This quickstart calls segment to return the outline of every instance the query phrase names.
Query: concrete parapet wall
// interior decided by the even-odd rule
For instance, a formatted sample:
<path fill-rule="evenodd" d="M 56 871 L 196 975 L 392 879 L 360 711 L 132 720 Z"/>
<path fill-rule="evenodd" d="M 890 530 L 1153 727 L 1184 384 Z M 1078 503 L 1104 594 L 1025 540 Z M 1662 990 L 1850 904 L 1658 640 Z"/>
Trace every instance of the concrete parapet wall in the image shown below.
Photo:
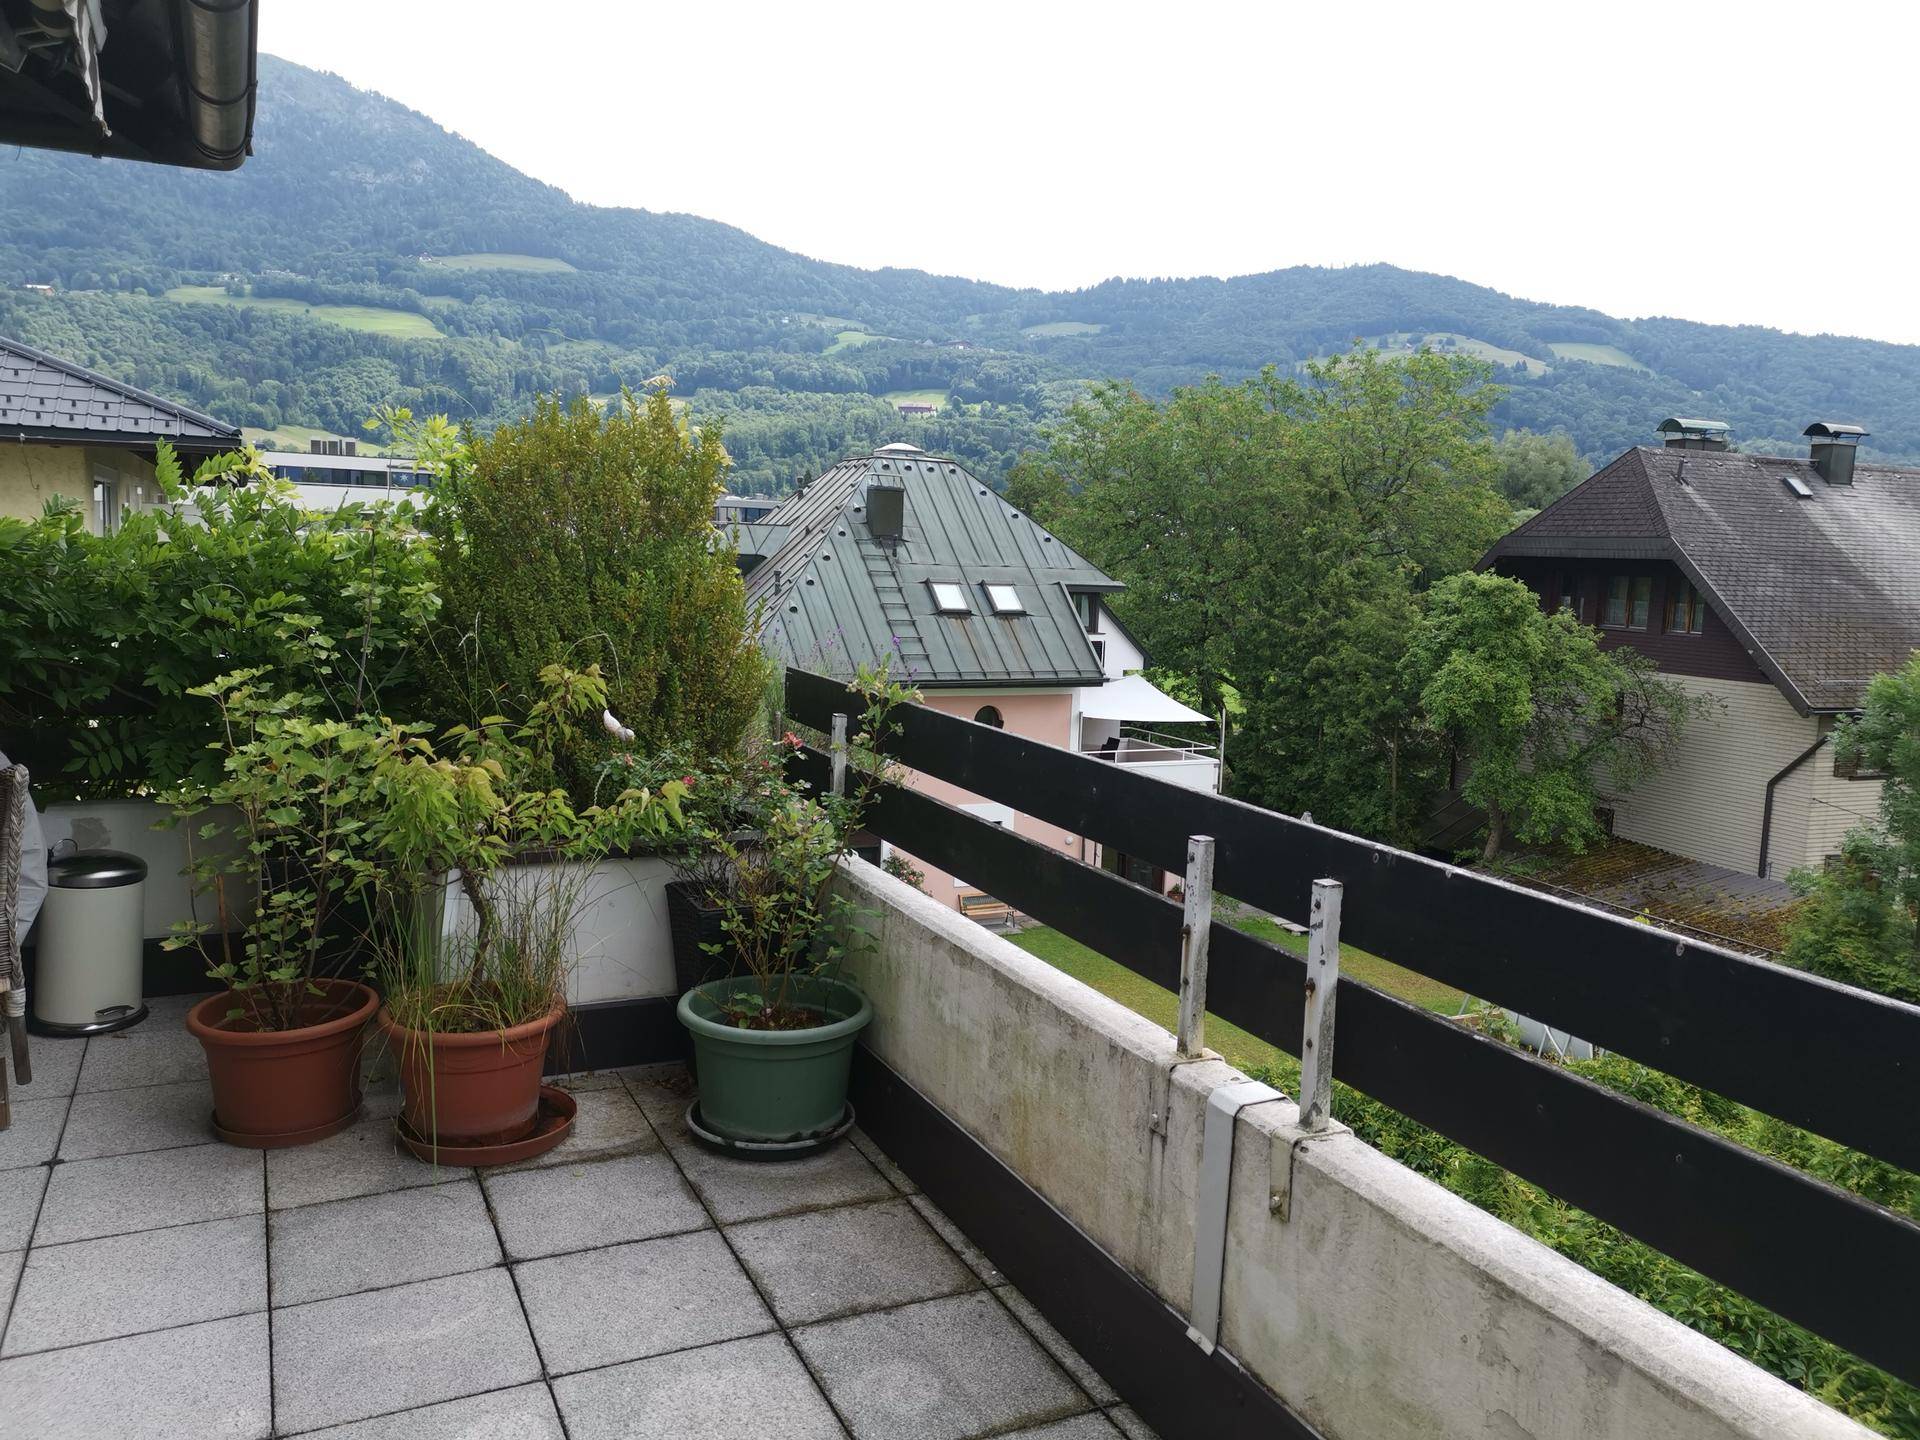
<path fill-rule="evenodd" d="M 1871 1433 L 1341 1131 L 1298 1141 L 1297 1108 L 1284 1098 L 1246 1107 L 1236 1122 L 1221 1330 L 1221 1347 L 1329 1440 L 1857 1440 Z M 1179 1312 L 1189 1311 L 1206 1097 L 1240 1074 L 1218 1059 L 1179 1063 L 1168 1033 L 881 871 L 853 861 L 846 879 L 879 942 L 853 965 L 876 1010 L 866 1041 L 882 1059 Z M 1291 1194 L 1286 1221 L 1270 1208 L 1276 1182 Z"/>

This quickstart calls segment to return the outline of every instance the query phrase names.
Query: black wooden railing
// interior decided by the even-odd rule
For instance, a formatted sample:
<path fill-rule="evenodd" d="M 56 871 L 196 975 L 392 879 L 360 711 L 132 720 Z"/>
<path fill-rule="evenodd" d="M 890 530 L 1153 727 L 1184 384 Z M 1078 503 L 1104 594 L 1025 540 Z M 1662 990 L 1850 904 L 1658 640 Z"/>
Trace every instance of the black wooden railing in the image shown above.
<path fill-rule="evenodd" d="M 1216 890 L 1279 915 L 1303 915 L 1316 877 L 1343 881 L 1342 941 L 1895 1165 L 1920 1171 L 1920 1009 L 1265 810 L 1170 783 L 920 706 L 902 706 L 885 752 L 901 764 L 1176 873 L 1184 870 L 1188 836 L 1214 836 Z M 1335 1077 L 1909 1382 L 1920 1382 L 1920 1227 L 1909 1218 L 1344 976 L 1339 983 Z M 1174 902 L 905 786 L 885 785 L 869 818 L 873 832 L 1167 988 L 1177 989 L 1182 911 Z M 1305 967 L 1298 955 L 1216 922 L 1211 934 L 1207 1009 L 1290 1054 L 1300 1053 Z M 790 669 L 785 687 L 790 718 L 824 733 L 836 712 L 860 716 L 864 702 L 838 682 Z M 827 757 L 811 750 L 798 763 L 824 785 Z"/>

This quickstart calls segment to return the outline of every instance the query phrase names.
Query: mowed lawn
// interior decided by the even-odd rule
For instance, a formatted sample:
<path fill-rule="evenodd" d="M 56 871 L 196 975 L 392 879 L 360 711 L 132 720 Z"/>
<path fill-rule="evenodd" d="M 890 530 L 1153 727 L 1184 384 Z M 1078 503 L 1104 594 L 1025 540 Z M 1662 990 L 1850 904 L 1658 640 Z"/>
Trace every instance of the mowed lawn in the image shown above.
<path fill-rule="evenodd" d="M 1175 993 L 1151 982 L 1084 945 L 1048 927 L 1034 927 L 1008 937 L 1014 944 L 1171 1031 L 1177 1023 L 1178 999 Z M 1342 946 L 1342 974 L 1448 1017 L 1458 1012 L 1465 998 L 1462 992 L 1353 947 Z M 1239 1069 L 1293 1063 L 1271 1045 L 1235 1025 L 1209 1013 L 1205 1043 Z M 1228 920 L 1238 929 L 1304 955 L 1306 943 L 1264 917 L 1242 916 Z"/>
<path fill-rule="evenodd" d="M 292 298 L 240 296 L 229 295 L 221 286 L 180 286 L 166 291 L 164 298 L 182 303 L 217 303 L 297 315 L 350 329 L 402 339 L 442 339 L 444 334 L 430 318 L 413 312 L 366 306 L 314 304 Z"/>
<path fill-rule="evenodd" d="M 1040 338 L 1063 336 L 1090 335 L 1102 332 L 1105 326 L 1097 323 L 1073 321 L 1055 321 L 1023 327 L 1021 334 Z"/>
<path fill-rule="evenodd" d="M 858 329 L 844 329 L 837 332 L 835 341 L 827 347 L 823 353 L 832 354 L 888 338 Z"/>
<path fill-rule="evenodd" d="M 1649 367 L 1617 347 L 1606 344 L 1579 342 L 1550 342 L 1549 347 L 1558 357 L 1636 370 L 1651 374 Z"/>
<path fill-rule="evenodd" d="M 560 258 L 507 252 L 471 252 L 444 256 L 431 257 L 422 263 L 432 268 L 487 270 L 508 270 L 537 273 L 574 273 L 577 268 Z"/>
<path fill-rule="evenodd" d="M 943 389 L 911 389 L 883 392 L 878 398 L 895 405 L 906 404 L 928 404 L 943 409 L 949 405 L 950 391 Z"/>

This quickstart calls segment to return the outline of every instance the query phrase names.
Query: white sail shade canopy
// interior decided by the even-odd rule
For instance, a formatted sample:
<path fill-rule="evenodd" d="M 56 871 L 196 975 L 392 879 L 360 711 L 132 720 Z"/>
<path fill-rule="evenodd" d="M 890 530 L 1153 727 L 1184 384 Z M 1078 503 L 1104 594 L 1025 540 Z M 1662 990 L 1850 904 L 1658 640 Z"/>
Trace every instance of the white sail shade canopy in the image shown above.
<path fill-rule="evenodd" d="M 1128 675 L 1117 679 L 1111 679 L 1097 689 L 1090 688 L 1082 692 L 1081 715 L 1087 719 L 1102 719 L 1144 724 L 1207 722 L 1209 717 L 1168 696 L 1139 675 Z"/>

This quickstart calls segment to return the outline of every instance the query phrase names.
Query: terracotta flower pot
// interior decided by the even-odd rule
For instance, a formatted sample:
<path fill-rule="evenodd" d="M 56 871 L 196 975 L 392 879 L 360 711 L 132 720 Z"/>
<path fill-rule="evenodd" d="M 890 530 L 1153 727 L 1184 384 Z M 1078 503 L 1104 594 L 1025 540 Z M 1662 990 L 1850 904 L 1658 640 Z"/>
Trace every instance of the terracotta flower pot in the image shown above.
<path fill-rule="evenodd" d="M 185 1025 L 205 1050 L 214 1100 L 214 1126 L 222 1140 L 253 1148 L 277 1148 L 313 1142 L 339 1131 L 357 1117 L 361 1102 L 361 1060 L 366 1029 L 380 1002 L 368 986 L 339 978 L 314 981 L 324 993 L 302 1002 L 301 1016 L 312 1022 L 285 1031 L 241 1028 L 225 1016 L 235 1003 L 231 991 L 208 997 L 189 1010 Z"/>
<path fill-rule="evenodd" d="M 402 1121 L 418 1136 L 434 1144 L 454 1148 L 497 1145 L 523 1139 L 533 1131 L 538 1118 L 541 1075 L 551 1036 L 567 1012 L 562 1003 L 542 1018 L 506 1029 L 472 1033 L 421 1032 L 400 1026 L 384 1006 L 378 1019 L 398 1065 L 403 1094 Z"/>

